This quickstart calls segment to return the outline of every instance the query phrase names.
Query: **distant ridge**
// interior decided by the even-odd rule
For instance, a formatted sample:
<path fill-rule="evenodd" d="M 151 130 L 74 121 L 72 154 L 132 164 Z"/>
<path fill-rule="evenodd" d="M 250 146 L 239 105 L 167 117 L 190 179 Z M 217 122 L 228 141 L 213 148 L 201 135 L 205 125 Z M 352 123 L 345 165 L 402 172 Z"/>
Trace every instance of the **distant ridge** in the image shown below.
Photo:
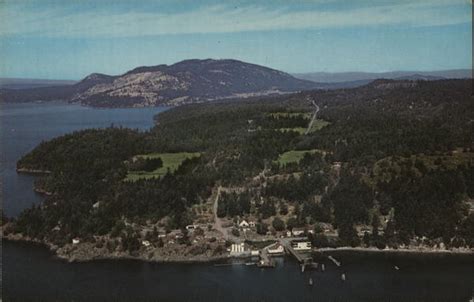
<path fill-rule="evenodd" d="M 231 59 L 224 59 L 220 60 L 208 59 L 202 60 L 195 59 L 178 62 L 172 65 L 142 66 L 117 76 L 94 73 L 72 85 L 64 86 L 44 87 L 20 90 L 4 89 L 0 91 L 0 96 L 3 101 L 12 102 L 20 102 L 40 100 L 63 100 L 101 107 L 136 107 L 166 105 L 177 105 L 228 98 L 241 98 L 264 95 L 281 94 L 326 87 L 325 86 L 311 81 L 298 79 L 287 73 L 266 67 Z"/>
<path fill-rule="evenodd" d="M 13 78 L 0 78 L 0 88 L 11 89 L 24 89 L 44 87 L 52 86 L 71 85 L 76 83 L 76 81 L 70 80 L 59 80 L 37 79 Z"/>
<path fill-rule="evenodd" d="M 422 80 L 453 79 L 457 79 L 472 78 L 472 69 L 454 69 L 452 70 L 428 71 L 427 72 L 419 71 L 398 71 L 378 73 L 360 72 L 346 72 L 334 73 L 324 72 L 304 73 L 292 74 L 298 78 L 323 83 L 335 83 L 352 82 L 367 83 L 373 80 L 382 78 L 387 79 L 399 79 Z"/>

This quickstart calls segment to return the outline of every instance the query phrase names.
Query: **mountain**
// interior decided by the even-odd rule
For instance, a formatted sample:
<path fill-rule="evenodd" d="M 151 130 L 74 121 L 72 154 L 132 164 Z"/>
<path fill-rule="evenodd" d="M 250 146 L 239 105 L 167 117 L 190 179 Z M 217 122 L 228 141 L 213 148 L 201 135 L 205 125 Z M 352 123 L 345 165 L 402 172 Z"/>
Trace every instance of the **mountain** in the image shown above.
<path fill-rule="evenodd" d="M 298 79 L 286 73 L 266 67 L 230 59 L 220 60 L 207 59 L 203 60 L 195 60 L 182 61 L 172 65 L 145 66 L 136 68 L 122 75 L 116 76 L 95 73 L 88 76 L 76 84 L 65 86 L 44 87 L 31 89 L 18 90 L 4 89 L 0 91 L 1 98 L 5 101 L 13 102 L 60 99 L 100 107 L 111 107 L 171 105 L 209 101 L 219 99 L 257 96 L 261 95 L 280 94 L 325 87 L 326 86 L 311 81 Z"/>
<path fill-rule="evenodd" d="M 312 81 L 323 83 L 329 83 L 334 84 L 339 83 L 345 87 L 349 87 L 353 84 L 366 84 L 372 80 L 384 78 L 385 79 L 399 79 L 422 80 L 454 79 L 472 78 L 472 69 L 458 69 L 456 70 L 428 71 L 429 72 L 411 71 L 398 71 L 378 73 L 358 72 L 350 72 L 330 73 L 324 72 L 306 73 L 294 74 L 295 77 Z"/>

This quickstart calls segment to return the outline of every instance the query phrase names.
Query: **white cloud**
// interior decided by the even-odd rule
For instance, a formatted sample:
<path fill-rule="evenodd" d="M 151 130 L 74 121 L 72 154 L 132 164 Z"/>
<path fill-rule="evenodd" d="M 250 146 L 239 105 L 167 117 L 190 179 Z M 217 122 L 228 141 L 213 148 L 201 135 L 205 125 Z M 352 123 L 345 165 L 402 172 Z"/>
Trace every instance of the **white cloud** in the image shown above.
<path fill-rule="evenodd" d="M 222 33 L 292 29 L 317 29 L 341 27 L 372 26 L 386 25 L 423 26 L 439 26 L 471 22 L 471 7 L 466 0 L 428 0 L 416 3 L 399 1 L 394 4 L 349 9 L 327 10 L 323 11 L 315 9 L 303 11 L 295 11 L 288 8 L 270 8 L 256 5 L 236 8 L 224 5 L 203 7 L 192 11 L 167 14 L 154 11 L 146 12 L 113 12 L 102 10 L 94 12 L 90 11 L 78 12 L 74 14 L 64 12 L 60 9 L 46 9 L 42 11 L 20 9 L 13 6 L 0 7 L 0 36 L 11 36 L 26 35 L 42 37 L 127 37 L 153 35 L 199 33 Z"/>

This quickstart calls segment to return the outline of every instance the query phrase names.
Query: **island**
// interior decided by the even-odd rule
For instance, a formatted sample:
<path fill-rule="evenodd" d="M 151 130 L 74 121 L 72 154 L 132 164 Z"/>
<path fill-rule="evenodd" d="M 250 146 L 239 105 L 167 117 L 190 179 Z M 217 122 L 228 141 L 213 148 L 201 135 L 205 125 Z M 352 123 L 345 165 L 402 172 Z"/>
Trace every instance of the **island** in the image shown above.
<path fill-rule="evenodd" d="M 301 250 L 314 252 L 338 249 L 474 253 L 474 111 L 470 80 L 413 81 L 409 80 L 378 80 L 364 86 L 350 89 L 317 90 L 284 95 L 259 97 L 245 100 L 226 100 L 179 106 L 159 114 L 155 127 L 146 132 L 118 127 L 77 131 L 42 143 L 17 162 L 18 173 L 33 172 L 38 175 L 34 190 L 45 194 L 45 202 L 24 211 L 16 218 L 2 217 L 1 235 L 8 240 L 22 240 L 45 244 L 60 257 L 74 262 L 108 258 L 132 258 L 153 261 L 208 261 L 232 257 L 255 256 L 270 264 L 269 255 Z"/>

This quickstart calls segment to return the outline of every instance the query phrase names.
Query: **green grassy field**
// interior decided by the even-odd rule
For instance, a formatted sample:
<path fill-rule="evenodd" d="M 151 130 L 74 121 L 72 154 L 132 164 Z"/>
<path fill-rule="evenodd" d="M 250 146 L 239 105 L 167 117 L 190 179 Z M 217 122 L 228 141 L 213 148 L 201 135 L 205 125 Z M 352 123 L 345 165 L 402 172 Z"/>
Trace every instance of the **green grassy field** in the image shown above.
<path fill-rule="evenodd" d="M 308 112 L 273 112 L 275 113 L 270 113 L 268 114 L 274 118 L 284 118 L 293 117 L 297 117 L 301 116 L 306 119 L 310 119 L 312 117 L 312 113 Z"/>
<path fill-rule="evenodd" d="M 311 129 L 310 132 L 314 132 L 319 130 L 325 127 L 331 123 L 325 120 L 320 119 L 316 119 L 313 124 Z"/>
<path fill-rule="evenodd" d="M 318 119 L 316 119 L 313 124 L 312 127 L 309 132 L 314 132 L 319 130 L 330 124 L 330 122 L 324 120 Z M 294 131 L 300 134 L 301 135 L 305 134 L 307 128 L 301 127 L 297 127 L 293 128 L 281 128 L 277 130 L 284 132 L 289 131 Z"/>
<path fill-rule="evenodd" d="M 141 155 L 137 155 L 134 157 L 148 159 L 156 158 L 160 158 L 163 162 L 163 166 L 151 172 L 139 171 L 128 172 L 127 176 L 125 180 L 130 181 L 135 181 L 141 179 L 158 178 L 166 174 L 168 170 L 172 173 L 177 170 L 183 161 L 189 158 L 198 157 L 202 154 L 197 153 L 179 152 L 181 153 L 156 153 Z"/>
<path fill-rule="evenodd" d="M 296 150 L 288 151 L 284 153 L 281 154 L 276 162 L 277 162 L 281 165 L 285 165 L 289 163 L 297 163 L 303 158 L 306 153 L 315 154 L 313 153 L 323 152 L 320 150 L 314 149 L 312 150 Z"/>
<path fill-rule="evenodd" d="M 283 128 L 277 129 L 282 132 L 294 131 L 300 134 L 301 135 L 303 135 L 305 132 L 307 128 L 299 127 L 295 127 L 297 128 Z"/>

